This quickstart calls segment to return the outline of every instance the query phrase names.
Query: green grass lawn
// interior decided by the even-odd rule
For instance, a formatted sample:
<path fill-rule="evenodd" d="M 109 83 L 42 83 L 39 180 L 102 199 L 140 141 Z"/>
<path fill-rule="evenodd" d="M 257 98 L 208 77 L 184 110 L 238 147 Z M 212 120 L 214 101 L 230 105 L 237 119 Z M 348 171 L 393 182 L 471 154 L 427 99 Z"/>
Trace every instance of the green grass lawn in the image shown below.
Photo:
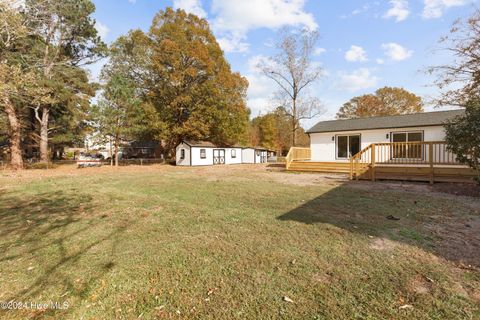
<path fill-rule="evenodd" d="M 146 168 L 122 168 L 117 172 L 109 168 L 62 171 L 31 171 L 20 176 L 0 175 L 0 301 L 69 303 L 66 310 L 0 310 L 0 316 L 9 319 L 39 318 L 80 319 L 154 319 L 158 318 L 193 319 L 480 319 L 480 247 L 480 228 L 478 199 L 450 196 L 429 192 L 427 186 L 414 187 L 368 182 L 353 183 L 324 179 L 317 175 L 289 174 L 242 166 L 197 169 L 155 166 Z M 386 219 L 389 214 L 398 217 L 399 221 Z M 282 301 L 286 295 L 294 302 Z"/>

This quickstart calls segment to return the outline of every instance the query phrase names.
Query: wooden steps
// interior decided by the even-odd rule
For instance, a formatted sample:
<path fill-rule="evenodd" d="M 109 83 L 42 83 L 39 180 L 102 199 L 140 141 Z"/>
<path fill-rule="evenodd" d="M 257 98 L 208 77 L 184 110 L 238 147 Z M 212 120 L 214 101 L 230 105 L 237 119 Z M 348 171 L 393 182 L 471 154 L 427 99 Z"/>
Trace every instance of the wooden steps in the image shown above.
<path fill-rule="evenodd" d="M 299 161 L 293 161 L 289 167 L 289 171 L 298 171 L 313 172 L 336 173 L 349 174 L 350 170 L 350 163 L 321 162 Z"/>

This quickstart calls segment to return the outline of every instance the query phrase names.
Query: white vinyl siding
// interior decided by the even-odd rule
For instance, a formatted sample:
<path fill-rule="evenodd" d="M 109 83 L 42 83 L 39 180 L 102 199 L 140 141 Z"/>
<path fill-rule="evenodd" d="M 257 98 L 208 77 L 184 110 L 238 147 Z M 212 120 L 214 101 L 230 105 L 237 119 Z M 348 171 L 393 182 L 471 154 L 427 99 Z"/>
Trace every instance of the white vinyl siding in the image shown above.
<path fill-rule="evenodd" d="M 392 133 L 399 132 L 423 132 L 423 141 L 441 141 L 445 140 L 444 126 L 429 126 L 427 127 L 401 128 L 378 129 L 372 130 L 365 130 L 345 132 L 314 133 L 310 134 L 310 144 L 312 155 L 312 161 L 337 162 L 343 162 L 350 161 L 347 159 L 337 159 L 336 154 L 336 137 L 339 135 L 361 135 L 361 142 L 360 151 L 373 143 L 391 142 Z"/>
<path fill-rule="evenodd" d="M 187 145 L 183 143 L 182 143 L 178 145 L 176 149 L 176 164 L 180 166 L 190 166 L 190 147 Z M 181 156 L 182 154 L 182 150 L 184 150 L 184 157 L 182 160 Z"/>
<path fill-rule="evenodd" d="M 255 163 L 255 150 L 252 148 L 246 148 L 242 150 L 242 162 L 245 163 Z"/>

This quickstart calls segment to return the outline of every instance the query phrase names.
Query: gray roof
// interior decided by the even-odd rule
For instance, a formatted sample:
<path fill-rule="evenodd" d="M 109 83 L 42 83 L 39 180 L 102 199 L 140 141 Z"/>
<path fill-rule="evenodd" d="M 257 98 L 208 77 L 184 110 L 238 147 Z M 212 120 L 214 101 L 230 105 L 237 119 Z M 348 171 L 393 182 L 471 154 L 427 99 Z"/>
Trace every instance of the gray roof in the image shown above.
<path fill-rule="evenodd" d="M 183 140 L 183 142 L 191 147 L 216 147 L 218 146 L 209 141 L 197 141 L 187 140 Z"/>
<path fill-rule="evenodd" d="M 216 145 L 209 141 L 200 141 L 186 140 L 181 141 L 191 147 L 195 147 L 216 148 L 233 148 L 252 149 L 259 150 L 272 151 L 267 148 L 259 146 L 251 147 L 246 146 L 242 146 L 238 144 L 232 145 Z"/>
<path fill-rule="evenodd" d="M 459 115 L 463 115 L 465 111 L 461 110 L 439 111 L 402 115 L 361 118 L 342 120 L 323 121 L 318 123 L 306 132 L 309 133 L 336 132 L 347 131 L 393 128 L 418 127 L 443 125 L 448 120 Z"/>

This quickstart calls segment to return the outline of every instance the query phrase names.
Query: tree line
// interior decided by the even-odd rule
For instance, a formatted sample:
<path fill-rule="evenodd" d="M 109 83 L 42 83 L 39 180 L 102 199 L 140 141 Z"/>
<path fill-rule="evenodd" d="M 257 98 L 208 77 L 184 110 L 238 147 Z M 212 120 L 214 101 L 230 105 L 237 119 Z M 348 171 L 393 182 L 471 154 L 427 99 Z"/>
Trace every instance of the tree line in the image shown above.
<path fill-rule="evenodd" d="M 98 35 L 92 15 L 96 7 L 90 0 L 27 0 L 19 3 L 0 1 L 0 79 L 0 136 L 8 138 L 12 169 L 22 169 L 26 149 L 37 150 L 40 162 L 48 162 L 54 150 L 75 144 L 80 145 L 88 133 L 96 143 L 113 143 L 116 162 L 122 144 L 133 139 L 161 140 L 164 153 L 170 155 L 182 139 L 209 140 L 218 144 L 267 144 L 272 148 L 276 146 L 268 141 L 267 129 L 259 128 L 259 123 L 271 124 L 264 121 L 250 121 L 250 111 L 245 104 L 248 82 L 241 74 L 232 71 L 206 20 L 181 10 L 165 9 L 156 14 L 148 31 L 132 30 L 107 46 Z M 300 120 L 315 116 L 319 106 L 315 99 L 305 98 L 300 93 L 319 78 L 320 71 L 312 67 L 310 59 L 317 36 L 316 32 L 302 31 L 300 36 L 293 36 L 286 31 L 278 46 L 279 54 L 270 60 L 274 63 L 260 66 L 265 74 L 277 82 L 283 90 L 277 100 L 282 107 L 282 124 L 275 129 L 287 132 L 289 142 L 283 142 L 276 147 L 284 149 L 297 144 L 297 135 L 303 135 Z M 100 84 L 90 81 L 85 67 L 106 57 L 108 61 L 101 71 Z M 90 103 L 95 96 L 96 104 Z"/>
<path fill-rule="evenodd" d="M 107 46 L 98 35 L 92 15 L 96 9 L 91 0 L 38 0 L 12 1 L 0 0 L 0 149 L 3 137 L 7 137 L 12 169 L 22 168 L 25 148 L 37 149 L 40 161 L 48 163 L 54 150 L 73 145 L 82 145 L 87 132 L 99 143 L 113 143 L 117 161 L 119 148 L 127 141 L 142 139 L 161 141 L 165 155 L 170 154 L 182 139 L 209 140 L 218 144 L 262 145 L 284 153 L 292 146 L 308 146 L 308 138 L 300 123 L 325 111 L 320 101 L 312 92 L 313 84 L 322 78 L 323 71 L 312 59 L 318 38 L 316 31 L 284 29 L 280 31 L 275 55 L 258 65 L 259 70 L 278 86 L 274 102 L 279 108 L 250 120 L 250 112 L 246 104 L 248 81 L 240 74 L 232 70 L 206 20 L 181 10 L 165 9 L 156 14 L 148 31 L 132 30 Z M 435 101 L 439 105 L 455 105 L 467 108 L 466 117 L 475 114 L 478 97 L 478 42 L 480 38 L 480 14 L 478 10 L 466 21 L 460 20 L 442 42 L 456 59 L 450 64 L 431 67 L 428 72 L 437 76 L 436 84 L 442 95 Z M 341 119 L 411 113 L 424 111 L 422 98 L 401 88 L 384 87 L 373 93 L 352 98 L 339 109 L 336 117 Z M 90 81 L 85 67 L 107 57 L 108 61 L 101 71 L 100 84 Z M 468 139 L 471 145 L 462 149 L 469 154 L 466 161 L 478 163 L 478 144 L 475 139 Z M 479 125 L 452 127 L 446 132 L 474 136 L 477 131 L 466 130 Z M 469 120 L 456 118 L 456 123 Z"/>
<path fill-rule="evenodd" d="M 23 168 L 23 148 L 30 145 L 36 146 L 39 151 L 39 158 L 45 162 L 49 160 L 49 143 L 60 144 L 73 141 L 77 138 L 90 105 L 90 100 L 95 94 L 97 86 L 89 81 L 84 66 L 93 63 L 107 54 L 107 48 L 98 35 L 94 20 L 90 17 L 96 7 L 88 0 L 67 0 L 63 1 L 41 0 L 27 0 L 24 2 L 0 1 L 0 109 L 4 118 L 1 122 L 8 133 L 12 168 L 17 169 Z"/>

